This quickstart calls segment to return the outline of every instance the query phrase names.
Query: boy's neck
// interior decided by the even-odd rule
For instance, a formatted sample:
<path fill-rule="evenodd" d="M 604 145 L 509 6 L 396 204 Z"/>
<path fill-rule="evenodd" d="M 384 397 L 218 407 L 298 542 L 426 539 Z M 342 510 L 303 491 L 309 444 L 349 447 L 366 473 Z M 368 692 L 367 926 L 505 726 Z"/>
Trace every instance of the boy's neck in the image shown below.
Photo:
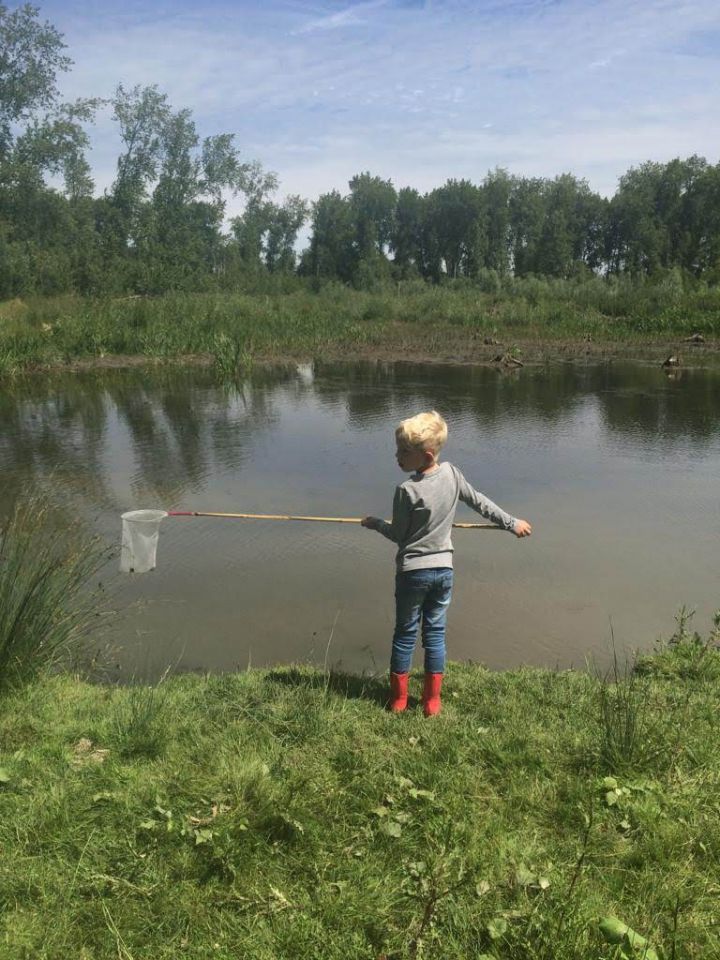
<path fill-rule="evenodd" d="M 422 476 L 435 472 L 439 468 L 439 464 L 437 460 L 432 460 L 434 461 L 425 467 L 421 468 L 417 471 L 417 475 Z"/>

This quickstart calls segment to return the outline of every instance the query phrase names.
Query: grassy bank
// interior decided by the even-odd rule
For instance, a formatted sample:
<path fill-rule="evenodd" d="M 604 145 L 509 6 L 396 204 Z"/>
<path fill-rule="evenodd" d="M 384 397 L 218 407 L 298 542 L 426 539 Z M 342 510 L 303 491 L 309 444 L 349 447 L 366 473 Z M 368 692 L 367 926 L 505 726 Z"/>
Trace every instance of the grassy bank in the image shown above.
<path fill-rule="evenodd" d="M 471 285 L 461 282 L 433 288 L 421 282 L 408 282 L 366 293 L 332 283 L 315 292 L 299 284 L 295 291 L 243 294 L 204 294 L 95 301 L 69 297 L 0 303 L 0 374 L 39 364 L 53 364 L 123 355 L 165 359 L 203 354 L 213 359 L 223 371 L 236 369 L 257 357 L 312 356 L 387 348 L 401 356 L 405 350 L 429 355 L 474 357 L 485 339 L 499 340 L 505 350 L 522 341 L 575 340 L 581 343 L 672 339 L 699 333 L 710 339 L 720 335 L 720 288 L 697 285 L 689 290 L 671 276 L 656 285 L 620 281 L 588 280 L 509 279 Z"/>
<path fill-rule="evenodd" d="M 399 717 L 382 711 L 385 683 L 297 668 L 257 670 L 235 675 L 176 677 L 154 688 L 91 685 L 64 675 L 41 679 L 2 696 L 0 712 L 0 958 L 22 958 L 273 958 L 554 958 L 708 958 L 720 952 L 719 901 L 720 653 L 683 631 L 674 644 L 630 677 L 606 683 L 588 673 L 530 670 L 493 674 L 479 667 L 454 665 L 447 675 L 444 714 L 427 722 L 416 708 Z M 609 943 L 611 916 L 647 939 Z"/>

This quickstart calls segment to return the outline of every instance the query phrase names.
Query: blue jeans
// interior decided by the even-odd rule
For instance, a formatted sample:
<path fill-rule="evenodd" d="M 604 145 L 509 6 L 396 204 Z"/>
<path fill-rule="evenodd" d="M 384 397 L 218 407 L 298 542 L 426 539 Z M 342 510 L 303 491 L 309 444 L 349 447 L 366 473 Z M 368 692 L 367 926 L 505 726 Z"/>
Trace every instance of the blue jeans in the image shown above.
<path fill-rule="evenodd" d="M 396 574 L 396 623 L 393 638 L 391 665 L 392 673 L 406 673 L 410 669 L 419 626 L 422 621 L 422 643 L 425 651 L 424 664 L 426 672 L 443 673 L 445 664 L 445 637 L 447 613 L 451 599 L 453 580 L 453 568 L 430 568 L 403 572 Z"/>

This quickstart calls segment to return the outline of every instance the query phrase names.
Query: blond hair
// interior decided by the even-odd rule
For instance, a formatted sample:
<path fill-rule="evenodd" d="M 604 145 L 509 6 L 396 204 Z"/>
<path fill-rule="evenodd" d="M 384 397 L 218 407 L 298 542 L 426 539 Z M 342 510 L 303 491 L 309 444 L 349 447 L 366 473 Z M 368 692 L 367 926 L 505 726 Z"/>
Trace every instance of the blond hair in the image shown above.
<path fill-rule="evenodd" d="M 447 440 L 448 432 L 447 424 L 440 414 L 435 411 L 423 412 L 402 421 L 396 429 L 395 434 L 397 442 L 403 446 L 431 452 L 436 456 Z"/>

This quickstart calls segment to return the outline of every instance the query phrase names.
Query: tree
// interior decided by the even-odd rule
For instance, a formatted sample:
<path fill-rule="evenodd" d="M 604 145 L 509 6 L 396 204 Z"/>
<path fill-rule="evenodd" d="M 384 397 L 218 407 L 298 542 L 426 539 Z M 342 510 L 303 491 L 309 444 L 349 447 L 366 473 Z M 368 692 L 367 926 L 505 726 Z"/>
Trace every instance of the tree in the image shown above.
<path fill-rule="evenodd" d="M 391 241 L 397 195 L 391 181 L 372 176 L 368 171 L 352 177 L 349 184 L 350 191 L 349 202 L 353 217 L 355 234 L 354 245 L 358 260 L 364 259 L 376 252 L 382 254 Z"/>
<path fill-rule="evenodd" d="M 49 22 L 41 23 L 38 19 L 39 9 L 27 3 L 11 12 L 0 3 L 0 161 L 7 155 L 13 144 L 13 126 L 25 122 L 40 108 L 48 108 L 57 100 L 56 72 L 68 70 L 72 61 L 61 52 L 66 48 L 62 36 Z"/>
<path fill-rule="evenodd" d="M 301 273 L 317 278 L 336 278 L 348 283 L 352 280 L 355 261 L 353 245 L 355 237 L 355 224 L 353 212 L 347 200 L 336 190 L 320 196 L 313 206 L 312 215 L 312 229 L 309 247 L 301 262 Z"/>
<path fill-rule="evenodd" d="M 8 295 L 31 289 L 50 292 L 76 285 L 83 289 L 89 275 L 87 267 L 97 254 L 92 222 L 91 199 L 93 184 L 85 154 L 89 142 L 83 125 L 92 119 L 100 101 L 86 98 L 70 105 L 59 103 L 55 76 L 70 66 L 62 36 L 51 24 L 39 22 L 37 8 L 27 4 L 10 13 L 0 4 L 0 226 L 6 271 L 1 293 Z M 65 196 L 45 183 L 47 175 L 63 176 Z"/>
<path fill-rule="evenodd" d="M 296 258 L 294 249 L 298 234 L 308 215 L 308 204 L 300 196 L 292 195 L 287 197 L 282 205 L 271 204 L 268 213 L 268 227 L 264 247 L 265 265 L 270 272 L 290 272 L 295 268 Z"/>
<path fill-rule="evenodd" d="M 538 178 L 521 178 L 515 181 L 514 189 L 509 199 L 510 243 L 511 259 L 513 271 L 516 276 L 523 276 L 536 271 L 544 214 L 543 181 Z"/>
<path fill-rule="evenodd" d="M 242 186 L 246 199 L 245 209 L 242 215 L 233 219 L 231 223 L 237 250 L 241 261 L 246 268 L 259 269 L 262 263 L 263 249 L 263 239 L 271 225 L 274 206 L 269 198 L 277 190 L 278 182 L 276 174 L 263 171 L 259 163 L 252 163 L 243 171 Z"/>
<path fill-rule="evenodd" d="M 417 190 L 410 188 L 403 188 L 398 192 L 393 229 L 389 242 L 389 247 L 394 257 L 394 263 L 401 276 L 405 276 L 414 271 L 421 272 L 423 268 L 423 225 L 425 202 Z"/>
<path fill-rule="evenodd" d="M 481 233 L 481 191 L 469 181 L 451 179 L 443 186 L 431 192 L 426 199 L 426 230 L 425 243 L 426 249 L 434 248 L 443 263 L 447 276 L 454 278 L 460 276 L 475 276 L 480 266 Z"/>
<path fill-rule="evenodd" d="M 34 118 L 23 133 L 18 136 L 14 145 L 9 162 L 17 164 L 36 172 L 40 179 L 45 172 L 63 175 L 66 195 L 72 200 L 91 196 L 94 185 L 85 152 L 89 146 L 89 138 L 82 124 L 91 121 L 102 101 L 98 99 L 84 99 L 71 104 L 62 104 L 41 118 Z"/>
<path fill-rule="evenodd" d="M 684 195 L 680 217 L 681 253 L 683 267 L 697 276 L 706 276 L 714 283 L 720 282 L 720 164 L 714 166 L 706 165 L 688 185 Z"/>
<path fill-rule="evenodd" d="M 707 174 L 707 162 L 702 158 L 694 156 L 684 160 L 676 159 L 665 164 L 647 162 L 636 168 L 631 168 L 621 179 L 610 208 L 609 257 L 613 270 L 652 274 L 676 265 L 691 268 L 696 258 L 695 219 L 700 209 L 687 198 L 698 196 L 702 189 L 697 186 Z"/>
<path fill-rule="evenodd" d="M 110 192 L 110 199 L 118 214 L 117 221 L 121 234 L 118 238 L 121 253 L 138 240 L 138 220 L 142 206 L 147 198 L 150 184 L 155 181 L 163 150 L 163 136 L 171 115 L 166 94 L 161 94 L 155 84 L 144 88 L 138 85 L 127 91 L 121 83 L 117 88 L 113 101 L 113 117 L 118 124 L 124 149 L 117 162 L 117 175 Z"/>
<path fill-rule="evenodd" d="M 487 174 L 481 188 L 484 234 L 483 266 L 503 274 L 508 271 L 510 259 L 510 199 L 514 186 L 514 179 L 503 169 L 497 168 Z"/>

